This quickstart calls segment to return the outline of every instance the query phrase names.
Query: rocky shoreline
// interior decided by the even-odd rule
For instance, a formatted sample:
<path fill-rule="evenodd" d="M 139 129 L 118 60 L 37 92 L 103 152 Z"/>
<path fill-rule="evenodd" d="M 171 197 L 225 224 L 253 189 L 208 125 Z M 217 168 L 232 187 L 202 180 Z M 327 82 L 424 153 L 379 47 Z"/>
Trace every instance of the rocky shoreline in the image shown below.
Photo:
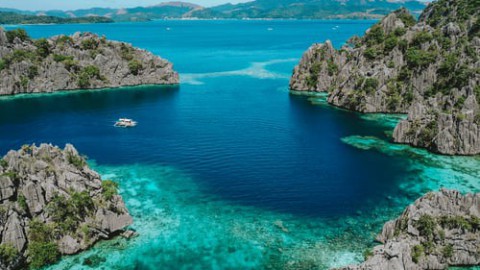
<path fill-rule="evenodd" d="M 34 145 L 24 145 L 21 150 L 8 152 L 0 161 L 0 269 L 23 269 L 27 267 L 36 268 L 56 262 L 61 255 L 71 255 L 87 249 L 100 240 L 112 238 L 124 232 L 125 227 L 131 225 L 133 221 L 126 208 L 122 198 L 118 193 L 116 183 L 108 180 L 102 180 L 99 174 L 89 168 L 85 160 L 72 145 L 67 144 L 64 149 L 47 144 L 43 144 L 38 147 Z"/>
<path fill-rule="evenodd" d="M 26 93 L 47 93 L 57 91 L 87 89 L 116 88 L 126 86 L 151 85 L 173 85 L 179 83 L 179 74 L 174 71 L 171 63 L 147 51 L 135 48 L 126 43 L 108 40 L 91 33 L 76 33 L 71 36 L 60 35 L 47 39 L 32 40 L 26 32 L 20 29 L 5 31 L 0 27 L 0 77 L 0 95 L 12 95 Z"/>
<path fill-rule="evenodd" d="M 480 266 L 480 193 L 463 195 L 456 191 L 442 190 L 440 192 L 428 193 L 406 209 L 400 217 L 385 224 L 381 233 L 376 240 L 383 243 L 372 250 L 365 253 L 366 261 L 360 265 L 341 268 L 341 270 L 401 270 L 408 269 L 412 270 L 431 269 L 446 269 L 450 266 Z"/>
<path fill-rule="evenodd" d="M 294 71 L 290 84 L 291 90 L 302 91 L 329 92 L 328 102 L 332 105 L 365 113 L 407 113 L 409 118 L 399 123 L 395 129 L 393 136 L 394 141 L 428 149 L 433 152 L 451 155 L 473 155 L 480 154 L 480 56 L 480 20 L 478 7 L 468 1 L 439 0 L 429 5 L 417 21 L 404 9 L 391 13 L 367 31 L 364 37 L 354 37 L 349 40 L 348 44 L 337 51 L 329 40 L 323 44 L 315 44 L 309 48 Z"/>

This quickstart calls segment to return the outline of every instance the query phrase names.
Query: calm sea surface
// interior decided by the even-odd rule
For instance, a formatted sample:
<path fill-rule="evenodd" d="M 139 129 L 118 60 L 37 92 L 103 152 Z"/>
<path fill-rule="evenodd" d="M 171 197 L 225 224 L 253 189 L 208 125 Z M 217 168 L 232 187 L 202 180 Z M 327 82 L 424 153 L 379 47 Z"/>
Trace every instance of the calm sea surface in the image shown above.
<path fill-rule="evenodd" d="M 0 99 L 0 154 L 26 143 L 74 144 L 80 152 L 88 156 L 91 164 L 104 176 L 120 183 L 122 193 L 135 220 L 134 226 L 141 236 L 129 241 L 119 239 L 99 244 L 93 250 L 65 259 L 53 269 L 191 269 L 325 269 L 362 260 L 362 252 L 373 245 L 372 240 L 384 222 L 400 214 L 403 208 L 424 192 L 445 187 L 478 192 L 479 162 L 477 158 L 453 158 L 437 156 L 408 147 L 390 144 L 389 136 L 398 116 L 365 116 L 333 108 L 325 104 L 324 97 L 293 96 L 288 93 L 289 76 L 302 54 L 311 44 L 329 39 L 339 48 L 351 35 L 361 35 L 375 21 L 157 21 L 153 22 L 85 25 L 50 25 L 25 27 L 34 38 L 85 31 L 95 32 L 110 39 L 128 42 L 172 61 L 181 75 L 182 84 L 177 87 L 143 87 Z M 113 128 L 114 120 L 121 117 L 133 118 L 140 123 L 135 129 Z"/>

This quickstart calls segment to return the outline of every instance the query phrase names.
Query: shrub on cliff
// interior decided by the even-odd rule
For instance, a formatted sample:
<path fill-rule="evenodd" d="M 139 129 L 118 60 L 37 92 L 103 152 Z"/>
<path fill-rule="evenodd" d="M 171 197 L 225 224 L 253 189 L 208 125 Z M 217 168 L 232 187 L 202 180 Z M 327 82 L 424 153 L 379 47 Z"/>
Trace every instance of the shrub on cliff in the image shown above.
<path fill-rule="evenodd" d="M 33 65 L 29 67 L 28 72 L 28 78 L 31 79 L 32 79 L 38 75 L 39 75 L 38 68 L 37 66 Z"/>
<path fill-rule="evenodd" d="M 92 212 L 94 208 L 94 204 L 90 196 L 87 191 L 80 192 L 76 192 L 72 191 L 69 198 L 58 194 L 53 197 L 51 201 L 47 206 L 47 211 L 62 233 L 74 232 L 77 227 L 78 227 L 78 223 L 82 220 Z"/>
<path fill-rule="evenodd" d="M 417 245 L 413 247 L 411 252 L 412 260 L 414 263 L 418 263 L 421 257 L 424 256 L 425 251 L 423 245 Z"/>
<path fill-rule="evenodd" d="M 120 46 L 121 52 L 121 57 L 126 60 L 130 61 L 133 60 L 134 57 L 133 52 L 133 48 L 129 46 L 124 43 L 121 43 L 121 48 Z"/>
<path fill-rule="evenodd" d="M 102 193 L 105 198 L 105 199 L 109 200 L 113 198 L 113 196 L 118 194 L 118 185 L 117 183 L 110 180 L 104 180 L 103 182 L 102 180 L 102 185 L 103 193 Z"/>
<path fill-rule="evenodd" d="M 51 264 L 58 260 L 60 254 L 58 250 L 58 246 L 54 243 L 54 228 L 36 219 L 30 221 L 29 226 L 29 238 L 30 242 L 28 246 L 28 252 L 30 264 L 30 268 L 37 269 L 43 267 L 43 266 Z"/>
<path fill-rule="evenodd" d="M 84 88 L 88 88 L 91 84 L 91 79 L 101 79 L 100 70 L 98 67 L 91 65 L 83 68 L 80 72 L 78 76 L 78 83 L 79 87 Z"/>
<path fill-rule="evenodd" d="M 42 57 L 43 58 L 47 57 L 50 53 L 50 45 L 47 40 L 48 39 L 42 38 L 35 41 L 34 44 L 37 48 L 36 52 L 38 56 Z"/>
<path fill-rule="evenodd" d="M 398 38 L 394 35 L 390 35 L 385 41 L 384 51 L 387 52 L 389 52 L 393 50 L 398 44 Z"/>
<path fill-rule="evenodd" d="M 429 52 L 421 50 L 415 48 L 411 48 L 407 50 L 406 57 L 407 63 L 410 68 L 426 67 L 428 66 L 436 60 L 437 54 L 434 52 Z"/>
<path fill-rule="evenodd" d="M 56 44 L 59 45 L 64 46 L 62 45 L 69 44 L 73 44 L 73 39 L 71 37 L 64 35 L 60 36 L 60 37 L 56 39 Z"/>
<path fill-rule="evenodd" d="M 27 50 L 18 49 L 14 50 L 12 54 L 7 56 L 4 58 L 6 61 L 10 61 L 12 63 L 18 63 L 24 61 L 24 60 L 35 61 L 37 57 L 36 53 L 33 51 Z"/>
<path fill-rule="evenodd" d="M 7 67 L 8 66 L 6 61 L 4 59 L 0 59 L 0 71 L 1 71 Z"/>
<path fill-rule="evenodd" d="M 6 265 L 10 265 L 18 256 L 18 252 L 16 248 L 10 244 L 1 244 L 0 247 L 0 261 L 5 263 Z"/>
<path fill-rule="evenodd" d="M 378 88 L 379 84 L 378 80 L 374 78 L 366 78 L 364 82 L 363 89 L 366 93 L 370 93 L 374 91 Z"/>
<path fill-rule="evenodd" d="M 85 160 L 81 157 L 70 153 L 68 156 L 68 159 L 69 163 L 73 165 L 79 169 L 83 168 L 86 164 Z M 89 74 L 87 73 L 86 73 L 87 75 Z"/>
<path fill-rule="evenodd" d="M 404 23 L 406 27 L 410 27 L 416 24 L 416 19 L 412 15 L 407 12 L 403 12 L 399 14 L 398 13 L 398 18 L 400 18 L 403 23 Z"/>
<path fill-rule="evenodd" d="M 376 24 L 378 25 L 374 25 L 366 35 L 365 38 L 367 45 L 368 46 L 372 46 L 378 44 L 383 43 L 385 39 L 385 33 L 383 29 L 380 25 Z"/>
<path fill-rule="evenodd" d="M 372 60 L 374 60 L 379 54 L 378 50 L 375 48 L 369 48 L 365 50 L 364 55 L 367 59 Z"/>
<path fill-rule="evenodd" d="M 143 68 L 143 66 L 141 62 L 137 60 L 130 60 L 128 64 L 130 72 L 134 75 L 138 75 L 139 73 Z"/>
<path fill-rule="evenodd" d="M 44 266 L 49 265 L 54 263 L 58 260 L 60 256 L 57 245 L 52 242 L 33 242 L 29 244 L 30 263 L 30 267 L 34 269 L 39 269 Z"/>
<path fill-rule="evenodd" d="M 74 60 L 73 56 L 62 55 L 58 54 L 54 54 L 53 57 L 54 61 L 59 62 L 63 62 L 68 60 L 72 60 L 72 61 Z"/>
<path fill-rule="evenodd" d="M 12 30 L 6 32 L 6 35 L 8 42 L 12 43 L 15 39 L 15 38 L 19 38 L 21 41 L 25 41 L 30 39 L 30 38 L 27 32 L 23 29 L 19 29 L 21 28 Z"/>
<path fill-rule="evenodd" d="M 0 159 L 0 167 L 7 168 L 8 166 L 8 162 L 5 160 L 4 159 Z"/>
<path fill-rule="evenodd" d="M 420 47 L 423 44 L 429 42 L 433 40 L 433 38 L 432 34 L 426 31 L 422 31 L 417 33 L 416 33 L 411 43 L 412 46 Z"/>
<path fill-rule="evenodd" d="M 432 239 L 434 235 L 435 229 L 437 225 L 436 221 L 435 220 L 432 216 L 426 215 L 422 215 L 416 224 L 419 231 L 421 235 L 425 236 L 428 239 Z"/>
<path fill-rule="evenodd" d="M 68 58 L 63 61 L 63 63 L 66 69 L 71 72 L 77 72 L 79 70 L 79 66 L 77 61 L 73 60 L 73 58 L 71 59 Z"/>
<path fill-rule="evenodd" d="M 86 39 L 81 42 L 82 49 L 87 50 L 93 50 L 98 48 L 99 44 L 99 43 L 96 39 L 92 38 L 88 39 Z"/>

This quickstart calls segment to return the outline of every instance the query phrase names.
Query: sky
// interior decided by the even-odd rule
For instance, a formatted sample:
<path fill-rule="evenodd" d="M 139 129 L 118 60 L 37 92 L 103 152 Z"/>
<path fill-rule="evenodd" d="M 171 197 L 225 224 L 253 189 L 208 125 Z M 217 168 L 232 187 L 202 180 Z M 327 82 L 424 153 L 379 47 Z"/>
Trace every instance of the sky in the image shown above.
<path fill-rule="evenodd" d="M 67 10 L 96 7 L 111 7 L 118 8 L 125 7 L 148 6 L 170 1 L 171 0 L 0 0 L 0 7 L 7 8 L 13 8 L 25 10 L 51 10 L 56 9 Z M 194 0 L 188 1 L 188 0 L 184 2 L 188 2 L 204 6 L 211 6 L 228 3 L 248 2 L 250 0 Z"/>

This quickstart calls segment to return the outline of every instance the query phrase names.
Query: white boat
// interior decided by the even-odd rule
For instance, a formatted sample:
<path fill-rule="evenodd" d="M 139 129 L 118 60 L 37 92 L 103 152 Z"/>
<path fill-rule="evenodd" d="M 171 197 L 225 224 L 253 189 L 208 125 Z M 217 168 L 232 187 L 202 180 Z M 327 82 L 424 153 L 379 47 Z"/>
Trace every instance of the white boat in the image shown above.
<path fill-rule="evenodd" d="M 134 127 L 137 125 L 137 122 L 132 120 L 133 119 L 124 118 L 120 118 L 115 124 L 114 126 L 117 127 L 121 127 L 125 128 Z"/>

